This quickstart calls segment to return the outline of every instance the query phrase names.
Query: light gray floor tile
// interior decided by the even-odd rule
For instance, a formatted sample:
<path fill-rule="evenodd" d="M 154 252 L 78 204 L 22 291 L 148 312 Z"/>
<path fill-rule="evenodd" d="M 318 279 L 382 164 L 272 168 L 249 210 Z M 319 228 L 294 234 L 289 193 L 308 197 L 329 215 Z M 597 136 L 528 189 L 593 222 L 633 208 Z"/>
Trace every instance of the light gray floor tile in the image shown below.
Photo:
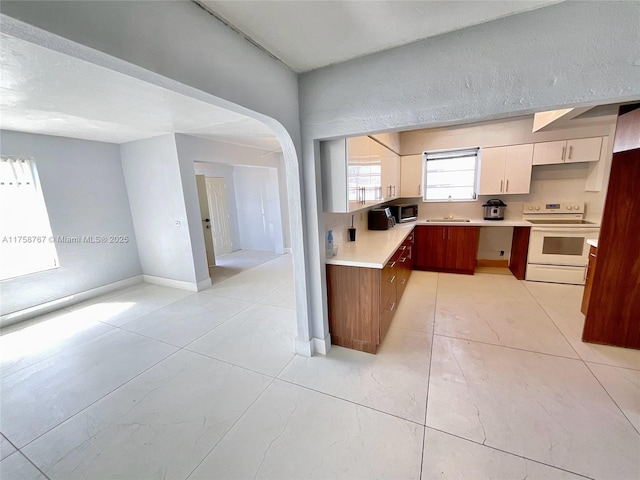
<path fill-rule="evenodd" d="M 94 301 L 89 305 L 73 310 L 95 321 L 101 321 L 116 326 L 121 326 L 134 319 L 141 317 L 168 305 L 176 301 L 194 294 L 194 292 L 150 284 L 145 284 L 140 288 L 131 289 L 121 294 Z"/>
<path fill-rule="evenodd" d="M 287 282 L 260 300 L 258 303 L 275 306 L 283 308 L 296 309 L 296 300 L 293 282 Z"/>
<path fill-rule="evenodd" d="M 179 346 L 184 346 L 211 330 L 251 305 L 249 302 L 199 293 L 189 296 L 144 316 L 126 323 L 122 328 Z"/>
<path fill-rule="evenodd" d="M 46 480 L 46 479 L 37 468 L 35 468 L 19 451 L 0 461 L 0 479 L 5 480 Z"/>
<path fill-rule="evenodd" d="M 339 347 L 333 347 L 327 356 L 316 356 L 309 358 L 296 356 L 282 373 L 279 378 L 345 399 L 422 424 L 424 423 L 430 352 L 430 336 L 424 333 L 409 331 L 391 327 L 377 355 L 375 355 Z"/>
<path fill-rule="evenodd" d="M 82 315 L 75 311 L 63 310 L 40 317 L 3 333 L 0 337 L 0 370 L 2 378 L 34 364 L 114 329 L 115 327 L 98 321 L 86 315 Z"/>
<path fill-rule="evenodd" d="M 633 478 L 638 475 L 640 443 L 640 437 L 584 364 L 580 361 L 516 350 L 495 346 L 436 336 L 434 341 L 427 413 L 428 426 L 541 462 L 591 477 L 606 479 Z"/>
<path fill-rule="evenodd" d="M 597 364 L 588 364 L 588 366 L 610 395 L 638 432 L 640 432 L 640 371 Z"/>
<path fill-rule="evenodd" d="M 560 331 L 523 285 L 513 277 L 501 275 L 479 274 L 474 276 L 452 275 L 443 275 L 439 282 L 437 306 L 435 316 L 435 333 L 458 338 L 466 339 L 573 358 L 578 356 Z"/>
<path fill-rule="evenodd" d="M 256 304 L 248 308 L 189 345 L 186 348 L 218 359 L 272 376 L 276 376 L 294 356 L 294 341 L 296 333 L 296 318 L 293 310 L 265 305 Z"/>
<path fill-rule="evenodd" d="M 470 480 L 509 480 L 516 479 L 539 480 L 577 480 L 585 478 L 577 475 L 517 456 L 513 455 L 441 432 L 427 428 L 425 434 L 422 480 L 443 479 Z"/>
<path fill-rule="evenodd" d="M 640 370 L 640 350 L 636 350 L 582 342 L 582 333 L 584 325 L 584 316 L 580 310 L 583 290 L 583 286 L 553 284 L 538 282 L 522 282 L 539 303 L 564 335 L 581 358 L 585 361 Z"/>
<path fill-rule="evenodd" d="M 197 465 L 268 385 L 270 378 L 190 352 L 180 351 L 37 440 L 25 448 L 26 454 L 36 462 L 50 478 L 63 480 L 140 479 L 161 478 L 184 479 Z"/>
<path fill-rule="evenodd" d="M 347 479 L 419 479 L 423 431 L 423 427 L 355 404 L 275 380 L 197 469 L 189 480 L 232 479 Z"/>
<path fill-rule="evenodd" d="M 4 435 L 0 435 L 0 460 L 4 459 L 5 458 L 16 451 L 15 447 L 8 441 Z"/>
<path fill-rule="evenodd" d="M 175 352 L 176 348 L 139 335 L 119 330 L 114 330 L 21 370 L 11 375 L 2 378 L 1 417 L 1 431 L 19 448 L 84 408 L 162 359 Z"/>

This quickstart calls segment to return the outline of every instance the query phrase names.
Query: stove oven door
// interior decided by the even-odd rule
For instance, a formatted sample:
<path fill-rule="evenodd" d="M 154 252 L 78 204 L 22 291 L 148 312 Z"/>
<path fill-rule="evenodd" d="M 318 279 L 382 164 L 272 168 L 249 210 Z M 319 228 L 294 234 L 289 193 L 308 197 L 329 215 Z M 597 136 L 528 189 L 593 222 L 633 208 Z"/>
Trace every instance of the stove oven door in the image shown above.
<path fill-rule="evenodd" d="M 541 226 L 531 228 L 528 258 L 528 263 L 552 265 L 585 267 L 588 262 L 589 247 L 586 243 L 587 239 L 598 238 L 599 228 L 571 227 L 545 227 Z"/>

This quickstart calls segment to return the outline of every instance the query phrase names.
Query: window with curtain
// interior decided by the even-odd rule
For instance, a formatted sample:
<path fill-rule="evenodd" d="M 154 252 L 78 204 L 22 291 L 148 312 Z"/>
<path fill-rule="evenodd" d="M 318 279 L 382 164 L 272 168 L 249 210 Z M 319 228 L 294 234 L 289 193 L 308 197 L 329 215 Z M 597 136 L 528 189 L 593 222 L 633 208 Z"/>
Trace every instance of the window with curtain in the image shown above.
<path fill-rule="evenodd" d="M 478 157 L 479 147 L 459 149 L 427 151 L 423 153 L 423 183 L 424 187 L 423 196 L 423 201 L 428 202 L 457 201 L 467 201 L 476 199 Z"/>
<path fill-rule="evenodd" d="M 12 156 L 1 156 L 0 161 L 0 279 L 2 280 L 58 267 L 58 259 L 49 219 L 36 168 L 35 161 L 31 158 Z"/>

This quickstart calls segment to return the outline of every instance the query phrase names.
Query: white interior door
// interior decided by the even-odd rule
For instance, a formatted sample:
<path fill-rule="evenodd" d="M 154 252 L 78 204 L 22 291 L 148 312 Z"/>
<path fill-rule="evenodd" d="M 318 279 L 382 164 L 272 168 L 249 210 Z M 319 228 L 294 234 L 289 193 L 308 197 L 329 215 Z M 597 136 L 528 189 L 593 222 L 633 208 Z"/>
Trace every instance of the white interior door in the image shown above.
<path fill-rule="evenodd" d="M 209 202 L 207 194 L 206 177 L 203 175 L 196 175 L 196 181 L 203 231 L 207 261 L 208 266 L 210 267 L 215 265 L 215 253 L 211 225 L 211 219 L 209 211 Z"/>
<path fill-rule="evenodd" d="M 232 251 L 231 229 L 230 225 L 226 192 L 226 184 L 224 178 L 218 177 L 206 177 L 206 188 L 209 210 L 214 248 L 217 255 L 223 255 Z"/>

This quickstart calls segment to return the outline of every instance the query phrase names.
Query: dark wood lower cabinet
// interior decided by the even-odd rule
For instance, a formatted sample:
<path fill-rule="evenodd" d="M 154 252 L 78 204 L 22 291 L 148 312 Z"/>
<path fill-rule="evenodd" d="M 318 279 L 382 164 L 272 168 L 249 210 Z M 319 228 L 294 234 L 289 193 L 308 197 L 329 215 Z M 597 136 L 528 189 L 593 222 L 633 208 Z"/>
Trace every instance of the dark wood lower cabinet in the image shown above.
<path fill-rule="evenodd" d="M 530 227 L 514 227 L 511 251 L 509 263 L 509 268 L 513 275 L 519 280 L 524 280 L 526 271 L 529 242 L 530 232 Z"/>
<path fill-rule="evenodd" d="M 332 344 L 375 354 L 379 345 L 386 336 L 411 273 L 414 235 L 412 232 L 382 269 L 332 265 L 327 265 L 327 286 L 329 314 L 329 325 Z"/>
<path fill-rule="evenodd" d="M 465 226 L 429 226 L 419 225 L 413 230 L 416 234 L 415 242 L 415 269 L 455 273 L 473 274 L 475 269 L 479 237 L 479 227 Z"/>

